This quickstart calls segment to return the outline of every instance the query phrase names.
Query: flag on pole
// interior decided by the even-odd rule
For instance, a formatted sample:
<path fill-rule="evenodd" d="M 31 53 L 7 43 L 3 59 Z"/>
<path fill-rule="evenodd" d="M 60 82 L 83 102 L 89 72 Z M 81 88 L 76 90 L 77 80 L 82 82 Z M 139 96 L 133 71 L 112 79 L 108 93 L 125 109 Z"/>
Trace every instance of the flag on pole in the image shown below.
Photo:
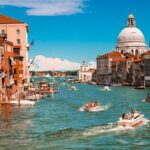
<path fill-rule="evenodd" d="M 34 41 L 33 38 L 29 45 L 29 49 L 31 46 L 34 46 Z"/>
<path fill-rule="evenodd" d="M 28 70 L 30 68 L 33 63 L 35 59 L 35 56 L 31 61 L 28 67 Z"/>

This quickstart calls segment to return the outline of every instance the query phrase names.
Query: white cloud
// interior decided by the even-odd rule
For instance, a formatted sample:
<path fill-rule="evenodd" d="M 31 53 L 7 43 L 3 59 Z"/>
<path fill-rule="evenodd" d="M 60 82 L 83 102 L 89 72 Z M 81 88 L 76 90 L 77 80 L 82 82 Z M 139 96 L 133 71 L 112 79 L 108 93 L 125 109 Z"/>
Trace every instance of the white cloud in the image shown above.
<path fill-rule="evenodd" d="M 48 70 L 55 71 L 60 71 L 75 70 L 79 70 L 81 64 L 76 62 L 74 62 L 64 59 L 66 60 L 63 60 L 59 58 L 52 58 L 46 57 L 42 55 L 37 55 L 39 56 L 36 56 L 34 60 L 32 65 L 30 66 L 30 70 L 33 71 L 50 71 Z M 94 61 L 90 61 L 89 63 L 89 67 L 91 68 L 95 68 L 96 64 Z M 30 61 L 31 63 L 31 60 Z"/>
<path fill-rule="evenodd" d="M 29 15 L 42 16 L 48 16 L 65 15 L 70 15 L 78 13 L 82 13 L 83 11 L 85 1 L 88 1 L 86 0 L 2 0 L 4 1 L 0 1 L 0 5 L 5 6 L 5 5 L 12 6 L 28 8 L 27 9 L 26 13 Z"/>
<path fill-rule="evenodd" d="M 62 70 L 60 71 L 73 70 L 78 70 L 80 66 L 80 63 L 72 62 L 65 59 L 66 60 L 63 60 L 59 58 L 49 58 L 41 55 L 37 55 L 39 56 L 36 56 L 34 60 L 33 65 L 31 65 L 30 70 L 33 71 L 49 71 L 47 70 L 55 71 Z"/>
<path fill-rule="evenodd" d="M 90 61 L 89 63 L 89 67 L 92 69 L 96 69 L 96 62 L 94 61 Z"/>

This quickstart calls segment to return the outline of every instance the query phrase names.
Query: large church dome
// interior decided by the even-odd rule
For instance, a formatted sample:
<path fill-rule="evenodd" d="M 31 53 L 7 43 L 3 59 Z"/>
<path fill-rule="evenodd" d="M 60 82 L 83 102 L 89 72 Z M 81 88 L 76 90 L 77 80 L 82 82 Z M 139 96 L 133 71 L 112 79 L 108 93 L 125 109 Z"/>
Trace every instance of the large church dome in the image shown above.
<path fill-rule="evenodd" d="M 146 46 L 145 43 L 144 35 L 143 34 L 138 28 L 134 27 L 135 28 L 129 27 L 125 27 L 127 28 L 123 29 L 119 35 L 118 40 L 118 44 L 122 44 L 121 45 L 123 44 L 125 46 Z"/>
<path fill-rule="evenodd" d="M 143 34 L 136 26 L 133 14 L 130 14 L 128 18 L 127 25 L 128 26 L 124 28 L 120 33 L 118 37 L 117 48 L 118 51 L 125 52 L 131 52 L 132 49 L 132 53 L 135 54 L 135 52 L 134 51 L 138 49 L 141 54 L 144 50 L 146 46 L 145 41 L 144 35 Z M 140 51 L 139 49 L 141 49 L 141 53 Z"/>

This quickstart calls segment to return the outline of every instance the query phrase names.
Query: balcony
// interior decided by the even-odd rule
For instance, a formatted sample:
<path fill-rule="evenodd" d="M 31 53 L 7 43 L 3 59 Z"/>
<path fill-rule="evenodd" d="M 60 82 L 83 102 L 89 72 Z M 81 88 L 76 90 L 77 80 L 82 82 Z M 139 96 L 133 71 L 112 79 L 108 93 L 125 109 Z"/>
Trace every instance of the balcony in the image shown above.
<path fill-rule="evenodd" d="M 0 37 L 4 39 L 4 40 L 7 39 L 7 34 L 5 33 L 0 33 Z"/>

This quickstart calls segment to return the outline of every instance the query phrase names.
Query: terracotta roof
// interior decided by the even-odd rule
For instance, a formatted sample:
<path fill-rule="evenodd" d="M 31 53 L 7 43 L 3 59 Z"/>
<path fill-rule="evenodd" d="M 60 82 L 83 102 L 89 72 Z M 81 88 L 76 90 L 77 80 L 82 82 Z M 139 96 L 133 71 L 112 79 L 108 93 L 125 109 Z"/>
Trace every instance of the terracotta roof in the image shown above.
<path fill-rule="evenodd" d="M 142 56 L 146 55 L 150 55 L 150 51 L 148 51 L 144 53 L 143 52 Z"/>
<path fill-rule="evenodd" d="M 125 58 L 121 57 L 119 58 L 112 58 L 112 62 L 120 62 L 125 60 Z"/>
<path fill-rule="evenodd" d="M 2 14 L 0 14 L 0 24 L 21 24 L 25 22 L 20 21 L 10 17 L 6 16 Z"/>
<path fill-rule="evenodd" d="M 107 58 L 110 57 L 108 58 L 118 57 L 122 57 L 122 54 L 120 52 L 114 51 L 113 52 L 107 53 L 103 55 L 98 56 L 97 58 Z"/>

